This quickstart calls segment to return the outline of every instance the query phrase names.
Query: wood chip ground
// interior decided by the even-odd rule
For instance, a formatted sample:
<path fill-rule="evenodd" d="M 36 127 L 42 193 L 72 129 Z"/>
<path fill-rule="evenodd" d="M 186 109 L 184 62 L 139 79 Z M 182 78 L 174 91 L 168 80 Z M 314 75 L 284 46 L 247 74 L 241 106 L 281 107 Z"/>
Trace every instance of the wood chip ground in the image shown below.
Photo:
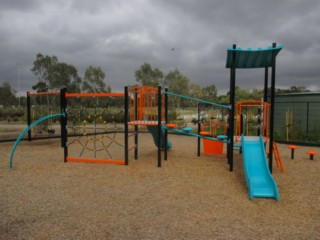
<path fill-rule="evenodd" d="M 275 166 L 272 173 L 277 183 L 281 200 L 265 199 L 249 200 L 243 172 L 241 155 L 235 151 L 234 172 L 229 172 L 225 156 L 196 156 L 196 138 L 181 136 L 170 136 L 173 147 L 161 168 L 156 167 L 157 161 L 157 151 L 150 134 L 140 134 L 139 139 L 139 160 L 134 160 L 131 151 L 129 166 L 77 163 L 63 163 L 63 150 L 58 139 L 27 142 L 22 142 L 16 150 L 13 162 L 13 169 L 9 171 L 9 158 L 13 143 L 0 143 L 1 160 L 0 165 L 0 239 L 184 239 L 320 239 L 320 155 L 316 155 L 311 161 L 305 151 L 311 150 L 320 151 L 315 147 L 299 147 L 296 151 L 294 160 L 290 160 L 290 151 L 286 145 L 278 145 L 286 172 L 282 174 Z M 123 151 L 115 149 L 112 154 L 117 158 L 123 158 Z M 70 154 L 78 154 L 76 147 Z"/>

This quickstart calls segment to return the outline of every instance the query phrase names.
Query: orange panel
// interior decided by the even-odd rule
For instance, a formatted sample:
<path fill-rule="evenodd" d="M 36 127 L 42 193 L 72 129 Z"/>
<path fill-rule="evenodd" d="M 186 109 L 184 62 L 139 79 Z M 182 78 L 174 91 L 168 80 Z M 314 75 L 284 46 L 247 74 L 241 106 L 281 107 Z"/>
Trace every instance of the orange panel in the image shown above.
<path fill-rule="evenodd" d="M 123 97 L 124 95 L 124 93 L 66 93 L 66 97 Z"/>
<path fill-rule="evenodd" d="M 216 155 L 223 155 L 223 143 L 207 139 L 204 138 L 203 141 L 204 150 L 203 154 Z"/>
<path fill-rule="evenodd" d="M 125 164 L 124 160 L 109 160 L 93 159 L 88 159 L 76 158 L 68 157 L 66 158 L 67 162 L 78 162 L 93 163 L 110 164 L 124 165 Z"/>

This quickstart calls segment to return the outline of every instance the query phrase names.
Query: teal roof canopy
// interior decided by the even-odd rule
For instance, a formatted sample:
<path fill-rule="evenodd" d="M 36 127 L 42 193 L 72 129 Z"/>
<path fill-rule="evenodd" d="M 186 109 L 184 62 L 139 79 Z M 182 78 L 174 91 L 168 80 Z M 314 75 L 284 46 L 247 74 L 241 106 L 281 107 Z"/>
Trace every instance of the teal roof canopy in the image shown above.
<path fill-rule="evenodd" d="M 246 50 L 244 50 L 240 48 L 232 49 L 234 48 L 228 48 L 227 51 L 227 55 L 226 68 L 231 68 L 232 66 L 232 56 L 234 51 L 236 53 L 235 68 L 260 68 L 271 67 L 272 61 L 272 52 L 274 52 L 276 56 L 280 51 L 284 47 L 280 45 L 274 48 L 270 46 L 270 47 L 264 49 L 260 48 L 258 48 L 255 50 L 249 48 Z"/>

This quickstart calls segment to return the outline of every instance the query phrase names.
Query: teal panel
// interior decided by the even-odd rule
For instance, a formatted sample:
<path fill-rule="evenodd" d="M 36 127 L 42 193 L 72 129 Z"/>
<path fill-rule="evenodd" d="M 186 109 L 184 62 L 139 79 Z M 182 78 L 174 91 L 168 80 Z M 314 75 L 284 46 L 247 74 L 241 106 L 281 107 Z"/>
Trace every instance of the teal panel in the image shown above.
<path fill-rule="evenodd" d="M 235 65 L 236 68 L 260 68 L 271 67 L 272 61 L 272 53 L 274 52 L 276 56 L 280 52 L 283 47 L 280 44 L 279 46 L 275 48 L 269 47 L 265 49 L 259 48 L 255 50 L 254 50 L 250 48 L 246 50 L 244 50 L 240 48 L 235 49 L 229 48 L 227 50 L 227 57 L 226 68 L 231 68 L 232 64 L 232 56 L 235 51 L 236 56 Z"/>

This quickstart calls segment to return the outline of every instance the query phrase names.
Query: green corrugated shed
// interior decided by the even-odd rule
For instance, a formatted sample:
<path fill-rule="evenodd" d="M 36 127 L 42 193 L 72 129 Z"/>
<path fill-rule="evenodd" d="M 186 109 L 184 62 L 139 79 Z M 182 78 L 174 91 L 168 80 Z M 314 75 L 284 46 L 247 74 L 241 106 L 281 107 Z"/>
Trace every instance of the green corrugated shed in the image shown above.
<path fill-rule="evenodd" d="M 312 135 L 320 135 L 320 92 L 305 92 L 301 93 L 296 93 L 276 95 L 275 100 L 275 113 L 274 117 L 275 121 L 275 130 L 278 134 L 283 135 L 287 138 L 287 131 L 289 131 L 289 138 L 305 138 Z M 289 139 L 291 141 L 298 140 L 300 139 Z"/>

